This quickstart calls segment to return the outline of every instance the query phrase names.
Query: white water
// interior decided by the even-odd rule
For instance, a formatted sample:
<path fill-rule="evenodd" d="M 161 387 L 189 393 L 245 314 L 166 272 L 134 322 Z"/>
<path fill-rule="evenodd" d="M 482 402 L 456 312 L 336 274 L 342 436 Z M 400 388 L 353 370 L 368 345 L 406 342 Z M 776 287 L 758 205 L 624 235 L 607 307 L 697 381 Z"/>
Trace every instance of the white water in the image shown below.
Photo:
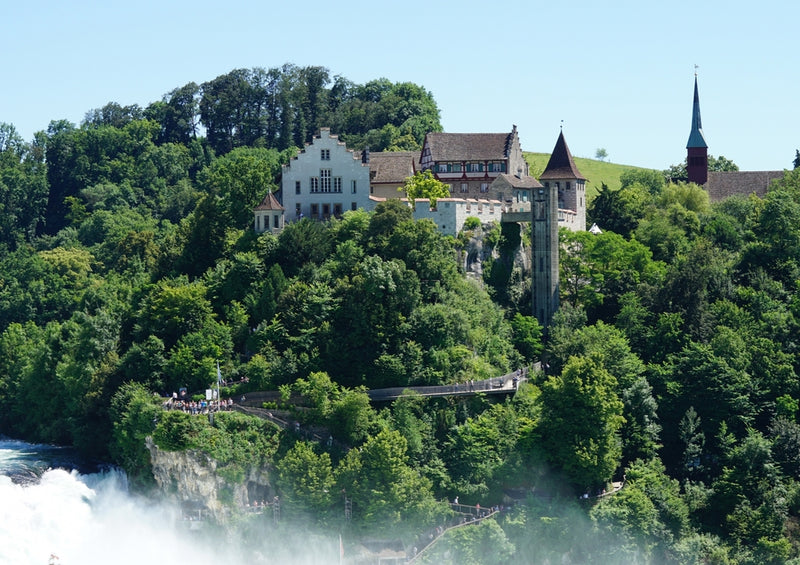
<path fill-rule="evenodd" d="M 241 543 L 233 543 L 224 548 L 218 535 L 213 543 L 206 533 L 191 532 L 183 528 L 180 511 L 170 504 L 143 500 L 128 494 L 124 473 L 112 471 L 82 475 L 76 471 L 53 469 L 42 471 L 49 453 L 35 450 L 39 446 L 0 440 L 0 565 L 46 565 L 51 562 L 60 565 L 129 565 L 187 563 L 194 565 L 261 563 L 321 563 L 325 561 L 311 555 L 299 556 L 292 551 L 288 560 L 285 551 L 269 551 L 265 548 L 244 547 Z"/>

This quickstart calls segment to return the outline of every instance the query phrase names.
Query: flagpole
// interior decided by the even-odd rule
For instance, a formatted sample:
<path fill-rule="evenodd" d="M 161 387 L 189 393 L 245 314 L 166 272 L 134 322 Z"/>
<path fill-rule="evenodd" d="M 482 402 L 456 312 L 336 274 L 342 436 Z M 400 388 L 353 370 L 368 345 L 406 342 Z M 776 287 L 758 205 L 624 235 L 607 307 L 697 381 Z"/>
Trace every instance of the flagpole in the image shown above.
<path fill-rule="evenodd" d="M 221 398 L 220 391 L 221 377 L 221 373 L 219 363 L 219 361 L 217 361 L 217 405 L 218 411 L 221 410 Z"/>

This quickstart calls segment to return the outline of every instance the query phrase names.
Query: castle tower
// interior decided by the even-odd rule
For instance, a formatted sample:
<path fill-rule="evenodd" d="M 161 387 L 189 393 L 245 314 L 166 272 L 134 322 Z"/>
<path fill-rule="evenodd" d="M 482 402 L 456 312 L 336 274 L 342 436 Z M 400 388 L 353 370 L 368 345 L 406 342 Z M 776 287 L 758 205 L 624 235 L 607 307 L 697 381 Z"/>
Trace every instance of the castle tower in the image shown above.
<path fill-rule="evenodd" d="M 708 166 L 707 145 L 703 133 L 700 112 L 697 76 L 695 73 L 694 94 L 691 131 L 687 144 L 687 170 L 688 182 L 695 183 L 699 185 L 706 185 L 708 174 Z"/>
<path fill-rule="evenodd" d="M 562 210 L 563 214 L 575 214 L 574 222 L 569 223 L 574 226 L 574 231 L 582 231 L 586 229 L 585 221 L 586 213 L 586 199 L 585 186 L 586 180 L 575 165 L 573 158 L 561 131 L 548 163 L 539 180 L 546 188 L 552 187 L 557 194 L 558 208 Z"/>
<path fill-rule="evenodd" d="M 559 305 L 559 252 L 558 229 L 558 190 L 547 184 L 533 190 L 531 211 L 532 215 L 532 290 L 533 314 L 546 332 Z"/>
<path fill-rule="evenodd" d="M 539 179 L 542 186 L 533 189 L 532 201 L 532 278 L 533 314 L 546 331 L 552 321 L 553 316 L 559 307 L 559 250 L 558 229 L 560 213 L 576 213 L 579 219 L 575 229 L 585 230 L 585 179 L 578 170 L 561 131 L 547 166 Z"/>

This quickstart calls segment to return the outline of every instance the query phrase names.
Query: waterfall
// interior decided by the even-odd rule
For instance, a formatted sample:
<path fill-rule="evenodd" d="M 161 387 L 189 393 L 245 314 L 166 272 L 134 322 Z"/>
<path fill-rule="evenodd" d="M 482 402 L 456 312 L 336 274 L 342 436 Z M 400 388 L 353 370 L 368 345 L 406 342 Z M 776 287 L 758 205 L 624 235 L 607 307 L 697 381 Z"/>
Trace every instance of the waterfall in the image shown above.
<path fill-rule="evenodd" d="M 128 490 L 125 474 L 116 469 L 84 474 L 73 468 L 52 468 L 51 462 L 63 457 L 63 452 L 56 449 L 0 439 L 0 564 L 27 565 L 109 565 L 155 565 L 177 563 L 200 565 L 224 563 L 228 565 L 294 563 L 335 563 L 325 550 L 324 556 L 296 555 L 294 550 L 258 547 L 260 540 L 246 543 L 211 525 L 199 531 L 186 527 L 180 508 L 157 499 L 134 496 Z"/>

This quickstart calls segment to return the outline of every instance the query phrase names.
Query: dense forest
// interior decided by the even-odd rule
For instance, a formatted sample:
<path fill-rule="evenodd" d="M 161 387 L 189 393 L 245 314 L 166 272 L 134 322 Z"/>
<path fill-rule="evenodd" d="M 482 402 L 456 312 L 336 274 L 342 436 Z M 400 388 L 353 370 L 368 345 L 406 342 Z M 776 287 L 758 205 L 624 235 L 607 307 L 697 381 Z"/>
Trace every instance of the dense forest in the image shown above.
<path fill-rule="evenodd" d="M 800 563 L 800 439 L 797 335 L 800 318 L 800 170 L 789 172 L 763 199 L 734 197 L 712 206 L 701 186 L 665 181 L 666 174 L 633 169 L 623 174 L 619 191 L 600 186 L 588 213 L 604 233 L 561 231 L 561 308 L 552 327 L 542 329 L 530 314 L 530 274 L 518 258 L 531 243 L 528 229 L 471 222 L 457 238 L 442 236 L 430 221 L 416 221 L 400 201 L 387 201 L 372 212 L 354 211 L 325 223 L 303 220 L 289 224 L 278 236 L 251 231 L 252 209 L 279 182 L 280 166 L 322 126 L 328 126 L 353 148 L 418 149 L 426 131 L 442 130 L 434 96 L 415 84 L 376 80 L 359 86 L 318 67 L 236 70 L 208 82 L 179 87 L 145 109 L 113 103 L 89 112 L 81 125 L 57 121 L 25 142 L 8 123 L 0 128 L 0 432 L 29 440 L 75 445 L 87 454 L 120 463 L 143 491 L 151 487 L 145 436 L 166 449 L 201 448 L 220 462 L 222 472 L 235 481 L 249 464 L 266 465 L 282 498 L 285 519 L 320 532 L 339 527 L 343 489 L 352 502 L 351 532 L 365 536 L 409 536 L 440 523 L 450 512 L 446 499 L 487 506 L 518 500 L 498 518 L 455 532 L 428 557 L 430 563 Z M 163 413 L 159 397 L 184 387 L 199 393 L 215 381 L 218 361 L 229 385 L 223 395 L 280 389 L 282 408 L 332 435 L 332 445 L 310 441 L 258 419 L 233 412 L 220 414 L 213 422 L 177 411 Z M 430 399 L 409 394 L 392 403 L 370 404 L 365 388 L 458 383 L 494 377 L 542 361 L 542 368 L 507 401 L 483 395 Z M 476 237 L 492 252 L 479 282 L 463 273 L 465 248 Z M 595 497 L 614 481 L 626 486 L 611 496 Z"/>

